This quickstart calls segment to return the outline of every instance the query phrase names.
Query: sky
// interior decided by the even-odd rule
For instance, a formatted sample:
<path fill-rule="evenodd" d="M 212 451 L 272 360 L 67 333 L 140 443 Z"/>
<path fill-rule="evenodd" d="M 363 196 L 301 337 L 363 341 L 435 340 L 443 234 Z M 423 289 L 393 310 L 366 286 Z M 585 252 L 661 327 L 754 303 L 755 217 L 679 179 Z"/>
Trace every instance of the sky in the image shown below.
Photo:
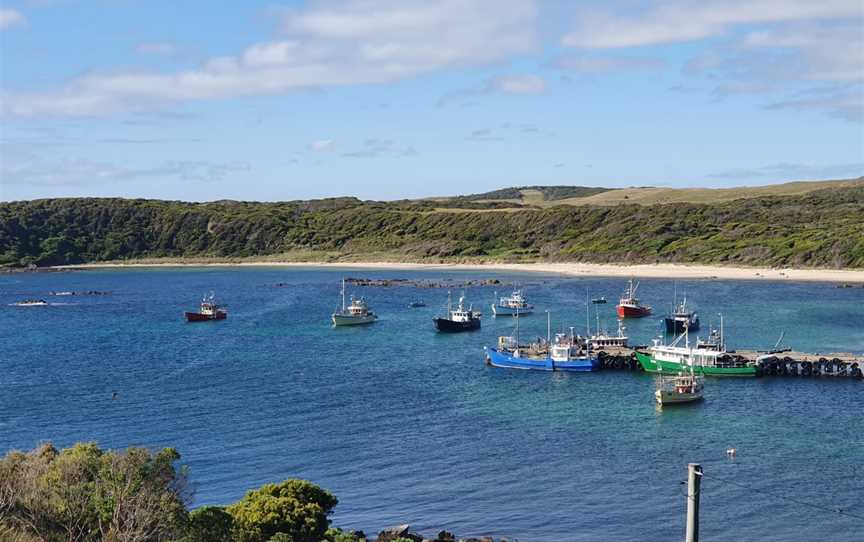
<path fill-rule="evenodd" d="M 864 0 L 344 0 L 215 2 L 211 0 L 0 0 L 0 200 L 82 196 L 135 197 L 196 201 L 227 199 L 276 201 L 350 195 L 381 200 L 474 193 L 510 186 L 536 185 L 725 187 L 802 180 L 848 178 L 864 175 Z"/>

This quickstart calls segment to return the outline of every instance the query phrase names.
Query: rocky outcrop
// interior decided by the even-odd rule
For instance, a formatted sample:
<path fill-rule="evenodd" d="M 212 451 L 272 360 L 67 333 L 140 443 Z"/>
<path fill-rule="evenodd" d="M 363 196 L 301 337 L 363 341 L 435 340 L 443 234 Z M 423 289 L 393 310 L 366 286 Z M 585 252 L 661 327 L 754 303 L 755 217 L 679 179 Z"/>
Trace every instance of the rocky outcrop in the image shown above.
<path fill-rule="evenodd" d="M 445 530 L 440 531 L 435 537 L 431 538 L 425 537 L 417 533 L 411 531 L 409 524 L 403 524 L 387 528 L 379 532 L 376 542 L 391 542 L 407 540 L 414 542 L 509 542 L 505 537 L 497 540 L 489 536 L 462 538 L 458 538 L 452 533 Z"/>

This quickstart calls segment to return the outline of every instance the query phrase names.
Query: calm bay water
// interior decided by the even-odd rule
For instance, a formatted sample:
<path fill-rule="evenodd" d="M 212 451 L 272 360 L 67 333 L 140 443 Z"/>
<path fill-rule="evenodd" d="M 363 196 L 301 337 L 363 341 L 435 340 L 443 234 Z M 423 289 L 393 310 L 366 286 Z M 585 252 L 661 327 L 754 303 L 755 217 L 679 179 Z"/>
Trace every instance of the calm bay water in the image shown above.
<path fill-rule="evenodd" d="M 496 278 L 521 282 L 539 309 L 551 308 L 555 327 L 585 326 L 585 290 L 613 301 L 601 308 L 601 317 L 614 329 L 614 300 L 626 284 L 619 279 L 481 273 L 249 268 L 118 270 L 0 276 L 0 449 L 30 448 L 47 439 L 62 447 L 81 440 L 96 440 L 104 447 L 177 447 L 197 484 L 195 505 L 229 503 L 260 484 L 292 477 L 308 478 L 339 496 L 334 525 L 371 531 L 404 521 L 426 533 L 446 528 L 462 536 L 488 534 L 526 541 L 599 540 L 670 540 L 683 538 L 685 464 L 703 463 L 702 540 L 864 540 L 864 521 L 755 492 L 761 489 L 826 506 L 843 507 L 864 517 L 864 384 L 847 380 L 780 378 L 708 380 L 704 404 L 659 412 L 653 403 L 651 375 L 614 372 L 577 375 L 508 371 L 484 366 L 482 348 L 513 329 L 513 318 L 490 319 L 491 287 L 469 289 L 467 297 L 486 312 L 482 331 L 448 336 L 434 333 L 430 318 L 446 300 L 446 290 L 403 287 L 358 289 L 382 317 L 374 326 L 332 329 L 327 318 L 339 301 L 339 278 L 344 275 L 378 278 Z M 864 352 L 864 289 L 837 289 L 830 283 L 679 281 L 677 287 L 700 313 L 704 327 L 722 311 L 730 347 L 770 348 L 782 330 L 795 350 Z M 211 289 L 230 307 L 227 322 L 186 325 L 180 316 Z M 673 281 L 643 280 L 639 295 L 661 315 L 672 299 Z M 661 330 L 656 317 L 627 323 L 632 342 L 646 343 Z M 546 335 L 543 313 L 519 320 L 523 337 Z M 106 297 L 47 297 L 49 290 L 106 290 Z M 8 303 L 37 296 L 55 303 L 47 308 L 15 308 Z M 407 309 L 408 300 L 425 299 L 428 308 Z M 724 457 L 729 446 L 739 449 L 735 460 Z"/>

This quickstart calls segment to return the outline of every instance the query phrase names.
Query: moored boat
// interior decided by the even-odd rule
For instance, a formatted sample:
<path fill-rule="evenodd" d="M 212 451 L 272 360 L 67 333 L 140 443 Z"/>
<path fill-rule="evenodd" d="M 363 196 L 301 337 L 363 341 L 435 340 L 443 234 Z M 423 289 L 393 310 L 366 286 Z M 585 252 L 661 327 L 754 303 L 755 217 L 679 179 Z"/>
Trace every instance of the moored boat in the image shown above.
<path fill-rule="evenodd" d="M 629 339 L 625 332 L 625 328 L 621 320 L 618 320 L 618 328 L 617 332 L 614 336 L 605 330 L 599 328 L 598 322 L 598 330 L 596 334 L 590 336 L 587 340 L 587 342 L 591 350 L 599 351 L 605 348 L 627 348 Z"/>
<path fill-rule="evenodd" d="M 670 378 L 661 377 L 659 384 L 655 392 L 655 398 L 658 404 L 662 406 L 695 402 L 703 399 L 704 395 L 704 378 L 692 372 L 683 372 Z"/>
<path fill-rule="evenodd" d="M 426 303 L 420 300 L 413 300 L 408 303 L 409 308 L 416 308 L 425 307 Z"/>
<path fill-rule="evenodd" d="M 454 310 L 452 303 L 452 297 L 450 292 L 448 292 L 448 302 L 446 314 L 442 316 L 437 316 L 433 318 L 433 323 L 437 331 L 450 333 L 455 332 L 470 331 L 480 329 L 481 325 L 481 313 L 470 307 L 466 309 L 465 304 L 464 296 L 460 296 L 457 306 Z"/>
<path fill-rule="evenodd" d="M 546 340 L 524 346 L 520 345 L 518 330 L 518 314 L 516 320 L 516 336 L 500 336 L 496 348 L 484 347 L 486 363 L 492 367 L 532 370 L 573 372 L 590 372 L 599 369 L 599 358 L 590 351 L 585 342 L 573 334 L 573 327 L 570 334 L 560 333 L 551 338 L 551 316 L 547 310 L 547 335 Z"/>
<path fill-rule="evenodd" d="M 557 334 L 553 343 L 544 350 L 529 347 L 520 347 L 514 337 L 499 337 L 498 348 L 484 347 L 486 363 L 493 367 L 517 369 L 572 372 L 590 372 L 599 369 L 599 361 L 596 355 L 587 351 L 575 340 L 564 334 Z"/>
<path fill-rule="evenodd" d="M 223 320 L 227 318 L 227 313 L 222 306 L 216 303 L 214 294 L 212 292 L 202 299 L 198 312 L 185 312 L 184 315 L 187 322 L 199 322 L 217 320 Z"/>
<path fill-rule="evenodd" d="M 369 309 L 367 301 L 363 297 L 355 298 L 351 295 L 350 304 L 346 304 L 345 280 L 343 278 L 341 291 L 342 305 L 341 310 L 337 310 L 331 315 L 331 319 L 333 326 L 338 326 L 361 325 L 374 323 L 377 319 L 377 315 Z"/>
<path fill-rule="evenodd" d="M 653 345 L 647 353 L 636 351 L 637 359 L 644 370 L 653 373 L 661 372 L 675 374 L 691 366 L 694 373 L 709 376 L 756 376 L 756 367 L 754 363 L 742 360 L 731 355 L 726 351 L 725 340 L 721 332 L 716 342 L 710 344 L 698 341 L 695 347 L 690 345 L 686 328 L 685 332 L 678 337 L 670 345 L 661 344 L 660 339 L 655 339 Z M 680 341 L 684 341 L 684 346 L 679 346 Z"/>
<path fill-rule="evenodd" d="M 635 296 L 639 285 L 638 283 L 634 284 L 632 279 L 628 281 L 628 287 L 622 295 L 616 308 L 617 312 L 619 318 L 635 318 L 647 316 L 651 314 L 652 308 L 649 306 L 641 304 L 640 300 Z"/>
<path fill-rule="evenodd" d="M 524 315 L 531 314 L 534 310 L 534 306 L 527 301 L 522 290 L 518 289 L 512 292 L 510 296 L 499 297 L 496 302 L 492 304 L 492 308 L 493 316 L 504 315 L 516 315 L 514 314 Z"/>
<path fill-rule="evenodd" d="M 18 302 L 13 303 L 12 305 L 18 307 L 31 307 L 42 306 L 46 306 L 49 304 L 45 300 L 39 299 L 25 299 L 25 300 Z"/>
<path fill-rule="evenodd" d="M 685 328 L 692 332 L 698 330 L 700 326 L 700 322 L 696 312 L 688 310 L 686 304 L 686 296 L 683 301 L 675 307 L 671 314 L 664 318 L 665 329 L 667 333 L 677 335 L 684 332 Z"/>

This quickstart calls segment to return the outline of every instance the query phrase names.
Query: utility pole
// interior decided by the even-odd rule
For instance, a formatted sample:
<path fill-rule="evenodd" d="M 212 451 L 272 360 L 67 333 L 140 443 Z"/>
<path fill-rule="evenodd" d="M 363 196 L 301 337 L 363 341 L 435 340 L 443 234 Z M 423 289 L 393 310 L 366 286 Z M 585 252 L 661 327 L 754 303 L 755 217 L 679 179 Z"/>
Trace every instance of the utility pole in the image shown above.
<path fill-rule="evenodd" d="M 698 542 L 699 538 L 699 508 L 700 490 L 702 474 L 702 468 L 700 464 L 691 462 L 688 466 L 687 514 L 686 529 L 686 542 Z"/>

